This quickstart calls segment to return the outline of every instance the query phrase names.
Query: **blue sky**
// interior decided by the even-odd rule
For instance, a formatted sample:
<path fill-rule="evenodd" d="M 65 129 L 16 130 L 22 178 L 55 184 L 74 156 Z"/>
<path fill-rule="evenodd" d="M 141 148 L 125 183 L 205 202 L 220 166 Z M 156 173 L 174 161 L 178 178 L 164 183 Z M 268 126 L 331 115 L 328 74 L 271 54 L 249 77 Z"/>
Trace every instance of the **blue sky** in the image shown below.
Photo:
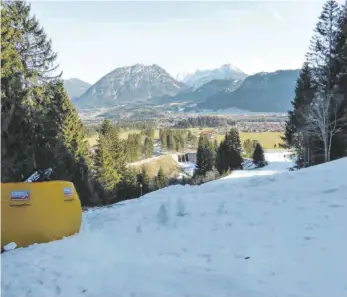
<path fill-rule="evenodd" d="M 53 42 L 53 49 L 58 52 L 58 61 L 64 73 L 63 78 L 75 77 L 93 83 L 117 67 L 139 63 L 160 65 L 173 75 L 182 72 L 192 72 L 198 69 L 209 69 L 232 63 L 248 74 L 264 71 L 301 68 L 313 30 L 324 1 L 282 1 L 266 2 L 260 1 L 194 2 L 178 1 L 172 2 L 166 1 L 140 2 L 130 1 L 125 2 L 113 1 L 31 1 L 32 8 L 46 32 Z"/>

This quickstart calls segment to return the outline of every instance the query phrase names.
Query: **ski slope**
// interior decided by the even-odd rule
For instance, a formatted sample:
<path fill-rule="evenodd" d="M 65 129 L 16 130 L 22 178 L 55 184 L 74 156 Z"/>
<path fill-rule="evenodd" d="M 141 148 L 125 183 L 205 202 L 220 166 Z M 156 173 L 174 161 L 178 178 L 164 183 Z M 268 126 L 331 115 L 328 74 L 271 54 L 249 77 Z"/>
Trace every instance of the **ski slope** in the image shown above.
<path fill-rule="evenodd" d="M 2 297 L 52 297 L 56 296 L 77 297 L 119 297 L 123 296 L 164 297 L 192 296 L 197 297 L 346 297 L 347 293 L 347 181 L 347 158 L 294 172 L 286 171 L 290 164 L 278 156 L 274 158 L 268 167 L 244 173 L 234 172 L 227 178 L 198 186 L 173 186 L 144 196 L 140 199 L 120 203 L 109 208 L 100 209 L 84 213 L 82 231 L 77 235 L 47 244 L 40 244 L 7 252 L 2 255 Z"/>

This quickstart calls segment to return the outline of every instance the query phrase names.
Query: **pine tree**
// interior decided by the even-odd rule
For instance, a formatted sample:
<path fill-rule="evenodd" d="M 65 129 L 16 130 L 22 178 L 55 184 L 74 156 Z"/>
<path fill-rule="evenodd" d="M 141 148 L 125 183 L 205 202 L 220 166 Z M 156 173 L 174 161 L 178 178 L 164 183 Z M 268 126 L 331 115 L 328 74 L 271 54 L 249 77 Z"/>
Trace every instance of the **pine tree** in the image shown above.
<path fill-rule="evenodd" d="M 121 177 L 114 169 L 114 162 L 112 157 L 109 152 L 106 141 L 103 136 L 100 136 L 98 140 L 97 148 L 95 153 L 94 160 L 95 173 L 95 177 L 97 181 L 102 187 L 105 191 L 105 202 L 109 202 L 115 198 L 116 188 L 121 178 Z"/>
<path fill-rule="evenodd" d="M 324 150 L 324 161 L 330 161 L 331 157 L 331 153 L 336 147 L 337 133 L 339 128 L 334 124 L 341 121 L 340 117 L 343 116 L 343 105 L 341 101 L 341 96 L 337 88 L 339 71 L 338 62 L 338 55 L 336 48 L 339 42 L 338 37 L 339 26 L 341 11 L 339 4 L 334 0 L 329 0 L 324 5 L 315 29 L 315 34 L 313 35 L 308 59 L 312 74 L 315 93 L 312 105 L 306 112 L 306 121 L 305 132 L 317 140 L 316 145 Z"/>
<path fill-rule="evenodd" d="M 338 75 L 337 80 L 338 92 L 341 97 L 342 101 L 340 112 L 338 116 L 341 119 L 343 119 L 339 124 L 341 131 L 337 133 L 333 140 L 332 148 L 331 153 L 331 158 L 334 159 L 345 156 L 347 155 L 347 0 L 341 10 L 337 35 L 337 39 L 335 51 L 336 55 L 336 67 Z"/>
<path fill-rule="evenodd" d="M 306 159 L 309 161 L 314 150 L 314 143 L 312 138 L 306 133 L 304 133 L 305 129 L 306 121 L 305 116 L 307 107 L 311 104 L 314 99 L 315 95 L 315 88 L 310 68 L 308 63 L 304 63 L 298 79 L 296 84 L 294 100 L 292 102 L 293 110 L 288 112 L 288 120 L 286 121 L 285 136 L 281 139 L 283 139 L 285 143 L 287 148 L 295 148 L 300 154 L 304 154 Z"/>
<path fill-rule="evenodd" d="M 57 84 L 52 84 L 48 85 L 51 92 L 51 107 L 47 115 L 47 120 L 45 123 L 45 136 L 41 141 L 38 159 L 38 166 L 41 168 L 51 167 L 53 170 L 52 178 L 63 180 L 68 180 L 73 182 L 83 205 L 99 204 L 99 194 L 96 193 L 95 184 L 91 176 L 92 160 L 89 151 L 89 146 L 85 139 L 86 137 L 86 132 L 77 112 L 73 106 L 64 89 L 62 81 Z"/>
<path fill-rule="evenodd" d="M 2 35 L 1 46 L 2 51 L 1 62 L 3 69 L 1 78 L 2 114 L 2 181 L 18 181 L 31 174 L 37 166 L 37 156 L 42 149 L 39 145 L 44 138 L 46 117 L 50 106 L 49 97 L 45 96 L 46 83 L 54 80 L 46 76 L 48 72 L 57 68 L 55 64 L 56 55 L 52 52 L 50 43 L 47 39 L 45 34 L 35 18 L 30 16 L 30 5 L 22 1 L 10 1 L 2 3 L 2 27 L 1 31 Z"/>
<path fill-rule="evenodd" d="M 263 149 L 260 143 L 257 143 L 254 150 L 252 159 L 255 164 L 260 167 L 265 165 L 265 158 Z"/>
<path fill-rule="evenodd" d="M 218 149 L 216 160 L 216 165 L 217 169 L 220 174 L 224 174 L 226 171 L 238 169 L 242 169 L 242 164 L 243 160 L 241 154 L 242 150 L 241 149 L 241 144 L 238 131 L 236 129 L 232 128 L 225 136 L 224 140 L 223 140 Z"/>
<path fill-rule="evenodd" d="M 117 201 L 139 197 L 141 193 L 140 192 L 140 186 L 138 183 L 138 177 L 136 171 L 131 169 L 127 169 L 123 174 L 121 181 L 118 185 L 117 190 Z"/>
<path fill-rule="evenodd" d="M 322 11 L 317 22 L 311 42 L 310 50 L 307 56 L 308 57 L 309 65 L 313 74 L 312 77 L 314 78 L 315 90 L 320 93 L 321 96 L 326 95 L 332 91 L 337 81 L 337 77 L 335 61 L 336 57 L 335 50 L 337 40 L 336 37 L 339 23 L 340 11 L 340 5 L 334 0 L 328 0 L 323 6 Z"/>
<path fill-rule="evenodd" d="M 150 178 L 148 174 L 147 170 L 145 166 L 142 166 L 142 168 L 141 172 L 138 176 L 138 183 L 141 184 L 142 184 L 142 190 L 143 194 L 149 193 L 151 191 L 150 182 Z"/>
<path fill-rule="evenodd" d="M 209 141 L 205 135 L 200 135 L 197 152 L 197 158 L 196 169 L 194 174 L 197 175 L 204 176 L 207 172 L 212 170 L 215 163 L 215 157 L 213 144 L 209 142 Z"/>
<path fill-rule="evenodd" d="M 107 119 L 103 121 L 103 122 L 100 128 L 100 134 L 104 139 L 108 150 L 110 154 L 114 161 L 114 170 L 121 175 L 125 171 L 126 167 L 126 155 L 124 151 L 124 145 L 120 138 L 118 128 L 110 122 L 111 121 Z"/>
<path fill-rule="evenodd" d="M 154 182 L 155 189 L 160 189 L 166 187 L 168 185 L 168 181 L 162 168 L 160 166 L 160 168 Z"/>
<path fill-rule="evenodd" d="M 161 146 L 163 150 L 166 150 L 168 148 L 167 139 L 167 135 L 165 130 L 161 130 L 160 140 L 161 142 Z"/>
<path fill-rule="evenodd" d="M 148 137 L 145 138 L 144 147 L 144 154 L 145 158 L 151 158 L 153 155 L 153 150 L 154 148 L 152 139 Z"/>

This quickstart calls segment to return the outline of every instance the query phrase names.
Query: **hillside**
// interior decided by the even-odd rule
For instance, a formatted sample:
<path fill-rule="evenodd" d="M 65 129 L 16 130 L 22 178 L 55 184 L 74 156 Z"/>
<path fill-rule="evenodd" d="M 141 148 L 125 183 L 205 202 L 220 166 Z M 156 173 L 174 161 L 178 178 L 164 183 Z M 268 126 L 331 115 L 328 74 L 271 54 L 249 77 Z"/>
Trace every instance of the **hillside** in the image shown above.
<path fill-rule="evenodd" d="M 287 172 L 290 162 L 285 162 L 280 155 L 271 155 L 270 165 L 260 170 L 245 172 L 236 171 L 227 178 L 198 186 L 174 186 L 147 195 L 139 199 L 123 202 L 108 208 L 86 211 L 83 216 L 83 226 L 80 234 L 47 244 L 40 244 L 7 252 L 2 255 L 2 269 L 7 272 L 2 275 L 2 294 L 7 297 L 28 296 L 42 297 L 47 296 L 102 296 L 106 297 L 121 296 L 170 296 L 287 297 L 324 297 L 328 296 L 347 297 L 346 275 L 347 271 L 345 229 L 347 222 L 346 210 L 347 204 L 347 185 L 345 179 L 347 158 L 295 172 Z"/>
<path fill-rule="evenodd" d="M 243 80 L 248 76 L 244 72 L 235 66 L 231 64 L 225 64 L 218 68 L 202 70 L 198 70 L 193 73 L 178 74 L 177 77 L 181 81 L 187 85 L 193 87 L 194 89 L 198 88 L 207 83 L 213 80 Z"/>
<path fill-rule="evenodd" d="M 296 82 L 299 75 L 299 70 L 279 70 L 279 71 L 268 73 L 260 73 L 249 76 L 245 79 L 239 88 L 232 92 L 224 90 L 206 99 L 206 101 L 199 104 L 199 107 L 203 109 L 211 109 L 215 110 L 219 109 L 236 108 L 256 112 L 285 112 L 291 108 L 291 100 L 293 100 Z"/>
<path fill-rule="evenodd" d="M 175 80 L 163 69 L 157 65 L 147 65 L 137 64 L 132 66 L 118 68 L 106 75 L 88 89 L 81 97 L 77 98 L 74 102 L 78 109 L 89 108 L 101 108 L 112 107 L 125 104 L 126 105 L 138 104 L 151 98 L 166 95 L 175 95 L 187 87 L 184 84 Z"/>
<path fill-rule="evenodd" d="M 91 84 L 81 80 L 77 78 L 70 78 L 72 79 L 67 79 L 63 81 L 65 89 L 70 99 L 73 100 L 78 97 L 82 95 L 91 85 Z"/>
<path fill-rule="evenodd" d="M 192 87 L 181 92 L 174 96 L 165 96 L 153 99 L 153 102 L 162 103 L 166 103 L 173 102 L 177 103 L 182 102 L 197 103 L 204 102 L 208 98 L 217 93 L 224 90 L 232 91 L 236 89 L 241 85 L 242 81 L 233 79 L 224 80 L 220 79 L 215 79 L 208 82 L 200 87 L 196 89 L 192 88 Z"/>

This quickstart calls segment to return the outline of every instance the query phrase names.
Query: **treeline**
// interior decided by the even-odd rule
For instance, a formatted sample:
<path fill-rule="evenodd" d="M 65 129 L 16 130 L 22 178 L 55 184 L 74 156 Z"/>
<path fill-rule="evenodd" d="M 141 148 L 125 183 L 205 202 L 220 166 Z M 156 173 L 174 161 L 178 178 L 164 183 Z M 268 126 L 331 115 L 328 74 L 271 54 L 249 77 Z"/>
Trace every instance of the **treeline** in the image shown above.
<path fill-rule="evenodd" d="M 30 14 L 30 5 L 22 1 L 2 1 L 1 6 L 1 127 L 1 182 L 17 182 L 23 180 L 34 172 L 36 168 L 46 168 L 51 167 L 53 171 L 52 178 L 56 179 L 73 181 L 84 205 L 102 203 L 103 199 L 97 190 L 99 186 L 92 173 L 92 159 L 85 139 L 86 133 L 83 125 L 69 99 L 64 89 L 56 60 L 57 55 L 52 49 L 52 43 L 35 17 Z"/>
<path fill-rule="evenodd" d="M 148 157 L 152 156 L 153 152 L 153 144 L 149 136 L 153 135 L 150 129 L 140 134 L 129 134 L 128 139 L 124 140 L 120 139 L 119 134 L 119 127 L 113 124 L 108 120 L 104 120 L 98 132 L 98 141 L 94 155 L 94 175 L 99 184 L 102 186 L 103 197 L 106 197 L 108 203 L 136 197 L 164 187 L 169 183 L 168 178 L 164 173 L 164 171 L 160 168 L 156 177 L 151 179 L 148 175 L 145 166 L 140 173 L 133 169 L 125 165 L 129 162 L 134 161 L 140 156 L 141 152 Z"/>
<path fill-rule="evenodd" d="M 174 126 L 174 128 L 182 129 L 195 128 L 216 127 L 224 127 L 229 125 L 233 127 L 236 123 L 236 121 L 229 119 L 216 116 L 209 116 L 205 115 L 207 116 L 189 117 L 189 118 L 178 121 Z"/>
<path fill-rule="evenodd" d="M 123 131 L 136 130 L 140 130 L 155 129 L 156 125 L 155 122 L 151 121 L 129 121 L 121 120 L 123 121 L 119 122 L 116 123 L 119 128 Z"/>
<path fill-rule="evenodd" d="M 195 146 L 197 142 L 197 136 L 195 136 L 192 132 L 188 130 L 174 129 L 160 129 L 159 132 L 159 137 L 161 144 L 162 149 L 164 150 L 180 152 L 184 150 L 189 146 L 187 145 Z"/>
<path fill-rule="evenodd" d="M 306 165 L 310 165 L 328 161 L 347 156 L 347 2 L 342 7 L 334 0 L 329 0 L 324 5 L 313 35 L 310 48 L 298 79 L 292 104 L 293 108 L 288 114 L 286 125 L 284 141 L 287 148 L 295 148 L 299 155 L 303 158 Z"/>
<path fill-rule="evenodd" d="M 221 177 L 229 174 L 234 170 L 242 170 L 244 161 L 242 155 L 243 151 L 242 150 L 241 143 L 238 130 L 232 127 L 229 132 L 227 132 L 223 141 L 219 145 L 215 140 L 212 144 L 205 135 L 200 135 L 198 144 L 196 169 L 191 183 L 198 184 L 217 179 Z M 265 165 L 265 159 L 263 150 L 259 142 L 252 142 L 252 156 L 254 164 L 258 167 L 261 167 Z"/>
<path fill-rule="evenodd" d="M 119 130 L 106 121 L 100 127 L 98 144 L 93 154 L 86 140 L 87 132 L 65 91 L 56 60 L 57 55 L 52 49 L 52 43 L 34 15 L 31 14 L 30 4 L 23 1 L 2 1 L 1 6 L 1 141 L 1 182 L 16 182 L 23 181 L 38 168 L 52 168 L 53 172 L 51 176 L 52 180 L 65 180 L 73 182 L 83 205 L 97 205 L 110 203 L 139 196 L 140 182 L 143 182 L 143 192 L 149 191 L 164 186 L 162 170 L 152 183 L 146 178 L 146 172 L 138 173 L 126 167 L 126 162 L 138 157 L 137 153 L 151 157 L 153 150 L 152 145 L 147 135 L 129 136 L 127 141 L 121 141 L 119 137 Z M 143 145 L 139 153 L 137 146 L 142 141 Z"/>

